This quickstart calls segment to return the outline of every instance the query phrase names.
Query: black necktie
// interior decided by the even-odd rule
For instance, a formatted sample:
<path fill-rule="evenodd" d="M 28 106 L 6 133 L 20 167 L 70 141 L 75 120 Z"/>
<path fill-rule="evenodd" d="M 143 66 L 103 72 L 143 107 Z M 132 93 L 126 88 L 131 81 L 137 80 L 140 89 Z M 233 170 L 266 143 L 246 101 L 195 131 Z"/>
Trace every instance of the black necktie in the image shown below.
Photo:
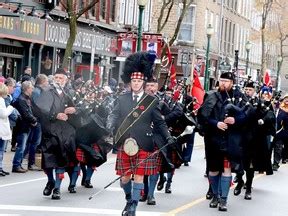
<path fill-rule="evenodd" d="M 134 95 L 133 98 L 133 107 L 135 107 L 136 106 L 138 101 L 137 100 L 139 96 L 138 95 Z"/>

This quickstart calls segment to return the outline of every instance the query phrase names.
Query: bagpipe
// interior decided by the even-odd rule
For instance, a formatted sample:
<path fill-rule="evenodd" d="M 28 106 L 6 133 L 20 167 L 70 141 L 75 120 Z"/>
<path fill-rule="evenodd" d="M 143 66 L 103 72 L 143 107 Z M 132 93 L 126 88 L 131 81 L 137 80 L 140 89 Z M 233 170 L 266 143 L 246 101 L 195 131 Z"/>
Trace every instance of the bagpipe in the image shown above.
<path fill-rule="evenodd" d="M 108 137 L 109 133 L 105 126 L 105 120 L 98 114 L 98 110 L 102 105 L 103 101 L 103 90 L 99 87 L 95 86 L 94 82 L 83 82 L 75 89 L 60 88 L 62 87 L 56 83 L 53 84 L 54 87 L 60 89 L 64 95 L 68 97 L 72 102 L 76 110 L 75 115 L 69 116 L 69 122 L 75 127 L 76 131 L 76 146 L 81 149 L 81 153 L 83 152 L 85 156 L 87 162 L 97 167 L 104 163 L 107 159 L 107 154 L 112 150 L 112 144 L 106 141 Z M 97 145 L 97 148 L 94 146 Z"/>

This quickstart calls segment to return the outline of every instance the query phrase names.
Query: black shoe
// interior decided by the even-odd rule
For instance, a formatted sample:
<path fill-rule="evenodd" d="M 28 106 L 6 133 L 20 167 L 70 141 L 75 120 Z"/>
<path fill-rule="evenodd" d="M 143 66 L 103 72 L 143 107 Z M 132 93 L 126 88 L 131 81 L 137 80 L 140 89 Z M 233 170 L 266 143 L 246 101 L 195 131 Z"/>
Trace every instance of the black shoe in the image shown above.
<path fill-rule="evenodd" d="M 45 187 L 43 191 L 43 195 L 46 196 L 50 196 L 52 192 L 52 190 L 53 190 L 55 186 L 55 182 L 49 182 L 49 180 Z"/>
<path fill-rule="evenodd" d="M 145 202 L 147 199 L 147 194 L 143 194 L 140 199 L 139 202 Z"/>
<path fill-rule="evenodd" d="M 207 200 L 211 200 L 213 197 L 213 193 L 211 188 L 209 186 L 209 188 L 206 194 L 206 198 Z"/>
<path fill-rule="evenodd" d="M 247 200 L 251 200 L 252 198 L 251 194 L 251 190 L 247 189 L 245 193 L 244 199 Z"/>
<path fill-rule="evenodd" d="M 209 205 L 210 208 L 217 208 L 219 200 L 218 201 L 218 197 L 213 195 L 212 199 Z"/>
<path fill-rule="evenodd" d="M 221 211 L 227 211 L 227 201 L 226 200 L 221 198 L 219 202 L 219 205 L 218 210 Z"/>
<path fill-rule="evenodd" d="M 279 165 L 275 163 L 272 165 L 273 172 L 274 171 L 278 171 L 279 167 Z"/>
<path fill-rule="evenodd" d="M 10 175 L 10 173 L 3 170 L 1 171 L 0 172 L 1 173 L 2 173 L 6 175 Z"/>
<path fill-rule="evenodd" d="M 184 162 L 184 166 L 189 166 L 189 163 L 188 162 Z"/>
<path fill-rule="evenodd" d="M 54 200 L 60 200 L 61 199 L 61 195 L 60 190 L 59 188 L 54 188 L 53 193 L 51 198 Z"/>
<path fill-rule="evenodd" d="M 172 193 L 171 186 L 171 184 L 169 183 L 167 183 L 165 189 L 165 193 L 170 193 L 168 194 Z"/>
<path fill-rule="evenodd" d="M 127 216 L 136 216 L 136 210 L 138 202 L 136 201 L 132 201 L 130 206 L 129 207 L 128 211 L 127 212 Z"/>
<path fill-rule="evenodd" d="M 167 180 L 165 176 L 164 177 L 162 180 L 161 177 L 157 185 L 157 190 L 160 191 L 163 189 L 164 185 L 164 184 Z"/>
<path fill-rule="evenodd" d="M 5 173 L 4 173 L 0 171 L 0 177 L 2 177 L 6 176 Z"/>
<path fill-rule="evenodd" d="M 236 186 L 234 190 L 234 195 L 237 196 L 241 193 L 241 190 L 244 184 L 244 181 L 243 180 L 239 180 L 237 185 Z"/>
<path fill-rule="evenodd" d="M 148 197 L 147 202 L 148 205 L 156 205 L 156 201 L 154 197 Z"/>
<path fill-rule="evenodd" d="M 286 159 L 282 160 L 282 164 L 286 164 L 286 160 L 284 160 Z"/>
<path fill-rule="evenodd" d="M 121 214 L 123 216 L 127 216 L 128 215 L 128 211 L 130 207 L 131 204 L 132 206 L 132 201 L 130 200 L 131 201 L 127 201 L 125 206 Z"/>
<path fill-rule="evenodd" d="M 92 185 L 90 180 L 85 180 L 84 185 L 82 185 L 86 188 L 93 188 L 93 185 Z"/>
<path fill-rule="evenodd" d="M 75 185 L 69 185 L 68 190 L 70 193 L 76 193 L 76 190 Z"/>

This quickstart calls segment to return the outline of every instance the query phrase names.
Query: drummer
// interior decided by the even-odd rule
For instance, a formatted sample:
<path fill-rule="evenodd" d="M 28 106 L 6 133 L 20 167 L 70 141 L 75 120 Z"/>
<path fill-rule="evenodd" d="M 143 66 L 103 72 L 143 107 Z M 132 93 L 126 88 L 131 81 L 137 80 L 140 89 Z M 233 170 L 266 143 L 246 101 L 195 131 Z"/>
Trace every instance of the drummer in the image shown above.
<path fill-rule="evenodd" d="M 131 55 L 126 59 L 123 71 L 122 80 L 126 83 L 130 83 L 132 91 L 119 96 L 113 111 L 108 117 L 107 124 L 107 128 L 111 131 L 117 130 L 115 137 L 115 143 L 118 148 L 116 167 L 116 173 L 121 176 L 120 184 L 124 191 L 127 203 L 121 215 L 135 215 L 136 210 L 140 196 L 141 191 L 144 187 L 143 182 L 144 175 L 153 175 L 157 173 L 157 155 L 148 160 L 143 161 L 152 154 L 155 148 L 152 138 L 152 131 L 151 124 L 158 127 L 161 135 L 172 145 L 175 141 L 168 131 L 167 126 L 161 115 L 156 98 L 145 93 L 144 90 L 145 80 L 151 78 L 152 74 L 152 70 L 156 56 L 152 53 L 146 52 L 138 52 Z M 132 175 L 134 181 L 132 184 Z"/>

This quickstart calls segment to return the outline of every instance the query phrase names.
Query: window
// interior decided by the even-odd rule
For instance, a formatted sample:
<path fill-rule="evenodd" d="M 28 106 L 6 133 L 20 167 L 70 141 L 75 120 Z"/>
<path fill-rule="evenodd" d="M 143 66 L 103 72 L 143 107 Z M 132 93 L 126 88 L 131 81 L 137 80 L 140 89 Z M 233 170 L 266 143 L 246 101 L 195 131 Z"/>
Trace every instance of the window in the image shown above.
<path fill-rule="evenodd" d="M 101 0 L 100 3 L 100 13 L 101 19 L 105 19 L 106 17 L 106 0 Z"/>
<path fill-rule="evenodd" d="M 115 21 L 116 13 L 115 15 L 116 11 L 116 0 L 110 0 L 110 17 L 112 22 L 116 22 Z"/>
<path fill-rule="evenodd" d="M 195 6 L 191 6 L 187 11 L 185 16 L 182 22 L 179 32 L 178 36 L 178 40 L 185 41 L 194 42 L 194 38 L 195 22 Z"/>

